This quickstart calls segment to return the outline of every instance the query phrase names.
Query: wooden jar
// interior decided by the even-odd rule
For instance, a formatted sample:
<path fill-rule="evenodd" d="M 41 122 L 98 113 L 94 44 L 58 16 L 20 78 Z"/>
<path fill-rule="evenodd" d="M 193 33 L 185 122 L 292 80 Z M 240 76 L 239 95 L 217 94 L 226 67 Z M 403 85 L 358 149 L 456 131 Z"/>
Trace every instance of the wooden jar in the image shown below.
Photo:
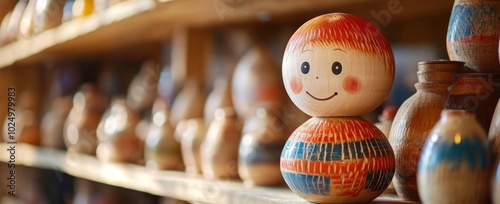
<path fill-rule="evenodd" d="M 64 136 L 64 124 L 71 110 L 73 101 L 71 96 L 66 96 L 64 97 L 59 97 L 54 100 L 51 107 L 44 116 L 41 123 L 41 131 L 42 135 L 41 140 L 41 145 L 45 147 L 53 148 L 58 149 L 65 149 Z"/>
<path fill-rule="evenodd" d="M 206 134 L 206 127 L 204 119 L 190 119 L 186 121 L 186 127 L 181 138 L 181 148 L 183 161 L 185 165 L 185 170 L 187 174 L 193 175 L 202 174 L 200 147 L 205 138 Z"/>
<path fill-rule="evenodd" d="M 240 143 L 242 127 L 233 108 L 225 108 L 216 110 L 215 118 L 210 125 L 207 131 L 207 134 L 205 139 L 201 146 L 201 150 L 202 171 L 204 176 L 209 179 L 235 179 L 239 178 L 237 165 L 238 159 L 238 148 Z"/>
<path fill-rule="evenodd" d="M 75 153 L 95 154 L 98 143 L 96 134 L 96 130 L 107 105 L 105 97 L 98 88 L 98 87 L 92 84 L 84 84 L 77 93 L 73 96 L 73 106 L 66 120 L 64 127 L 64 139 L 68 152 Z"/>
<path fill-rule="evenodd" d="M 418 63 L 418 77 L 419 83 L 415 84 L 417 92 L 405 101 L 400 107 L 394 119 L 391 129 L 389 139 L 396 157 L 396 171 L 393 183 L 398 196 L 406 200 L 419 201 L 419 197 L 416 178 L 417 166 L 423 145 L 435 123 L 439 120 L 440 114 L 448 97 L 448 87 L 450 87 L 452 82 L 452 76 L 463 68 L 463 62 L 438 60 L 440 61 L 427 61 Z"/>
<path fill-rule="evenodd" d="M 272 186 L 281 185 L 285 183 L 280 171 L 280 155 L 288 136 L 285 131 L 286 130 L 278 112 L 278 116 L 270 110 L 263 108 L 259 108 L 256 115 L 246 121 L 243 130 L 243 134 L 241 142 L 239 146 L 238 171 L 241 178 L 246 186 Z"/>
<path fill-rule="evenodd" d="M 156 169 L 167 170 L 181 170 L 184 168 L 181 155 L 181 150 L 179 142 L 174 138 L 174 127 L 171 125 L 170 116 L 168 109 L 168 105 L 164 100 L 159 99 L 154 102 L 152 113 L 151 123 L 146 137 L 145 146 L 145 156 L 146 166 Z"/>
<path fill-rule="evenodd" d="M 489 146 L 487 141 L 485 132 L 476 120 L 474 114 L 461 110 L 444 110 L 439 121 L 432 129 L 424 146 L 420 160 L 418 170 L 418 189 L 423 203 L 485 203 L 488 199 L 490 188 L 490 170 L 491 164 Z"/>
<path fill-rule="evenodd" d="M 135 129 L 141 117 L 132 109 L 125 99 L 118 98 L 113 100 L 107 111 L 107 117 L 103 117 L 99 125 L 99 129 L 103 131 L 102 134 L 99 138 L 99 144 L 96 155 L 102 161 L 122 162 L 139 163 L 143 158 L 143 151 L 144 145 L 142 140 L 136 135 Z"/>

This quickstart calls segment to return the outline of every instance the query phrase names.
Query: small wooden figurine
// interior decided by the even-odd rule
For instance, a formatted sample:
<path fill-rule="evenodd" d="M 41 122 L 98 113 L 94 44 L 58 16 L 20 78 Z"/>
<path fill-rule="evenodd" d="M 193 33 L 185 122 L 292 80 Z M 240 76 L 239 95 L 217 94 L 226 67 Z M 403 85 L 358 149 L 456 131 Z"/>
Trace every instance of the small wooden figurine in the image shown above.
<path fill-rule="evenodd" d="M 381 32 L 374 26 L 360 17 L 342 13 L 333 13 L 319 16 L 308 21 L 295 32 L 288 43 L 284 54 L 282 71 L 285 88 L 292 101 L 303 111 L 313 117 L 295 130 L 285 145 L 281 155 L 281 172 L 286 182 L 293 192 L 310 202 L 321 203 L 362 203 L 369 202 L 381 194 L 389 186 L 395 170 L 395 160 L 393 151 L 387 139 L 381 131 L 373 125 L 359 116 L 370 112 L 380 105 L 389 93 L 394 79 L 394 58 L 391 47 Z"/>

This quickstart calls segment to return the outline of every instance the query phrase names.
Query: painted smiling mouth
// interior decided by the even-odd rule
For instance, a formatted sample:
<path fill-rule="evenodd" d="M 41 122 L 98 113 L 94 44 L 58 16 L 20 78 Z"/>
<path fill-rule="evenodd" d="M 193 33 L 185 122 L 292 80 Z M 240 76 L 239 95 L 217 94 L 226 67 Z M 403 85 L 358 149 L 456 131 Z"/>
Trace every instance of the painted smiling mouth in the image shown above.
<path fill-rule="evenodd" d="M 330 99 L 337 95 L 339 94 L 336 92 L 332 95 L 326 98 L 318 98 L 314 96 L 307 91 L 306 92 L 307 94 L 314 99 L 321 101 L 329 100 Z"/>

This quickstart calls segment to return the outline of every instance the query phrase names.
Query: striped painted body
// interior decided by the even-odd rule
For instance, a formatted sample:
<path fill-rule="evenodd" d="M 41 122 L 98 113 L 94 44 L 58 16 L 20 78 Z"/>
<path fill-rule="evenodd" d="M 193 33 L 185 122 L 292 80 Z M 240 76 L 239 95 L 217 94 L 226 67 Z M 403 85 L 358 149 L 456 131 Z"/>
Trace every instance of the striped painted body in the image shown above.
<path fill-rule="evenodd" d="M 298 128 L 287 141 L 281 155 L 280 165 L 282 174 L 291 190 L 310 202 L 329 203 L 358 203 L 369 202 L 381 194 L 391 182 L 395 169 L 395 160 L 393 151 L 388 141 L 380 130 L 370 123 L 359 117 L 343 117 L 321 118 L 313 117 Z"/>
<path fill-rule="evenodd" d="M 500 68 L 498 56 L 498 47 L 500 31 L 498 24 L 500 17 L 500 1 L 466 0 L 456 0 L 450 18 L 447 36 L 447 48 L 450 59 L 465 62 L 467 67 L 471 68 L 478 72 L 498 72 Z"/>
<path fill-rule="evenodd" d="M 424 146 L 419 162 L 417 180 L 420 197 L 423 203 L 455 204 L 458 203 L 486 203 L 489 191 L 490 167 L 490 150 L 484 131 L 476 120 L 474 114 L 468 113 L 462 110 L 444 110 L 439 121 L 432 130 Z"/>

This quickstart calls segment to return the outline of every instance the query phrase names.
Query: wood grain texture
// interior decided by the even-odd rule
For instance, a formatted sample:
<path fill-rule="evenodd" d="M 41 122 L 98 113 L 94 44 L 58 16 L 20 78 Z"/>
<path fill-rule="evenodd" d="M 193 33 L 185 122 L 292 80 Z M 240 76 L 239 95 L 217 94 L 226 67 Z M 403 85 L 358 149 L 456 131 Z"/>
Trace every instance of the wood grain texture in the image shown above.
<path fill-rule="evenodd" d="M 417 201 L 420 199 L 418 193 L 416 176 L 418 163 L 424 142 L 427 138 L 430 131 L 439 118 L 449 94 L 448 88 L 451 84 L 452 75 L 461 70 L 464 63 L 448 61 L 431 61 L 418 63 L 419 83 L 415 84 L 417 92 L 405 101 L 401 106 L 395 116 L 390 133 L 389 140 L 394 150 L 396 158 L 396 171 L 394 179 L 394 186 L 399 196 L 407 200 Z"/>
<path fill-rule="evenodd" d="M 149 193 L 155 195 L 169 197 L 199 203 L 221 204 L 222 203 L 235 203 L 252 204 L 256 203 L 269 204 L 281 204 L 285 203 L 302 204 L 309 203 L 296 195 L 286 188 L 279 188 L 259 187 L 247 188 L 241 182 L 229 181 L 221 181 L 207 180 L 200 177 L 196 177 L 188 176 L 184 173 L 176 171 L 154 171 L 141 166 L 131 164 L 111 163 L 101 162 L 94 157 L 83 154 L 77 154 L 67 153 L 63 151 L 36 147 L 24 144 L 17 144 L 18 151 L 16 164 L 26 166 L 63 172 L 76 177 L 90 180 L 106 184 L 135 190 Z M 373 201 L 373 203 L 384 203 L 389 204 L 406 203 L 410 203 L 393 196 L 382 195 Z M 0 154 L 0 162 L 3 162 L 0 168 L 7 167 L 3 164 L 9 160 L 7 154 Z M 0 143 L 0 149 L 9 149 L 8 145 L 4 143 Z"/>

